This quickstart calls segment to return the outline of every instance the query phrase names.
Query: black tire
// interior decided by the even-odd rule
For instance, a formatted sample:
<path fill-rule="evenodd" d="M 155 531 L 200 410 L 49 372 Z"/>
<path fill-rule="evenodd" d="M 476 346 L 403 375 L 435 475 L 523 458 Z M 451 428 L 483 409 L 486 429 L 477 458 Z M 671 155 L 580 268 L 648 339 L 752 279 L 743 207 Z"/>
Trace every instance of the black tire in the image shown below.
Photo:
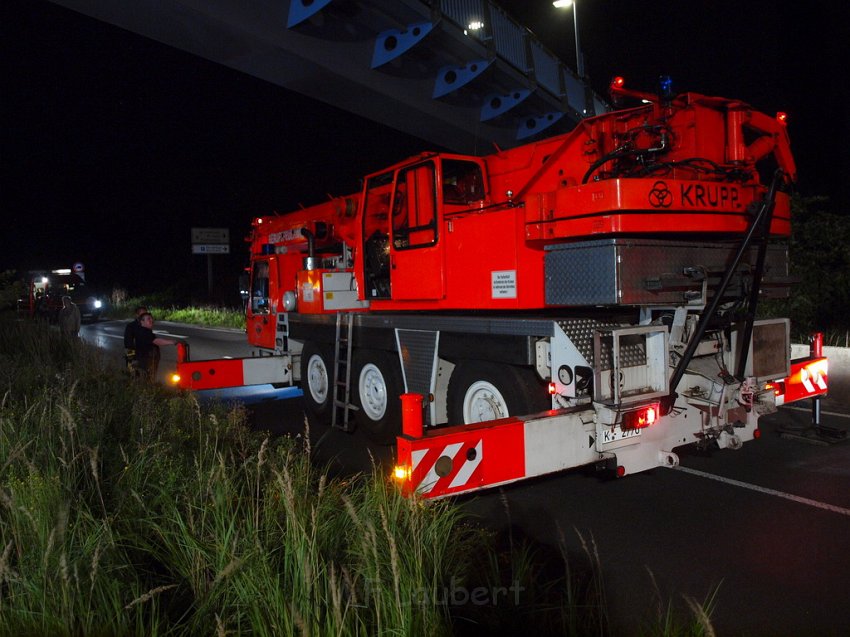
<path fill-rule="evenodd" d="M 300 366 L 301 378 L 301 386 L 304 396 L 305 410 L 318 424 L 329 424 L 331 420 L 331 410 L 333 398 L 333 358 L 329 347 L 321 345 L 311 341 L 306 341 L 302 349 Z"/>
<path fill-rule="evenodd" d="M 357 425 L 369 439 L 378 444 L 386 445 L 394 443 L 396 438 L 401 432 L 401 409 L 400 396 L 404 390 L 401 370 L 397 355 L 393 353 L 376 350 L 355 350 L 351 381 L 351 391 L 354 404 L 359 408 L 354 414 Z"/>
<path fill-rule="evenodd" d="M 447 400 L 449 424 L 468 424 L 512 416 L 533 414 L 550 408 L 550 401 L 545 385 L 531 369 L 504 364 L 499 364 L 481 361 L 462 361 L 454 370 L 449 382 Z"/>

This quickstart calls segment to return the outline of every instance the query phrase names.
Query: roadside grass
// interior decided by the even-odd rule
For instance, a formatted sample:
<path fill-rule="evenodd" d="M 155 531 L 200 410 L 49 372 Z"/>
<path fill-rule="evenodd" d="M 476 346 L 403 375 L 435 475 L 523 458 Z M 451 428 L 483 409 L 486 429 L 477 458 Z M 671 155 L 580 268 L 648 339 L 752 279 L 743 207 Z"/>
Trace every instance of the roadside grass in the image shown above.
<path fill-rule="evenodd" d="M 162 320 L 215 327 L 245 328 L 245 317 L 244 312 L 227 309 L 208 307 L 164 308 L 152 307 L 151 311 L 158 320 Z"/>
<path fill-rule="evenodd" d="M 564 550 L 552 552 L 509 533 L 496 536 L 474 525 L 452 501 L 428 502 L 403 498 L 377 467 L 371 474 L 336 479 L 311 461 L 312 450 L 299 441 L 248 430 L 244 408 L 216 404 L 202 407 L 193 396 L 132 380 L 106 367 L 99 352 L 44 325 L 0 317 L 0 635 L 194 635 L 198 634 L 315 635 L 513 635 L 520 632 L 567 635 L 609 635 L 601 562 L 592 538 L 582 538 L 586 556 L 578 561 Z M 711 607 L 698 605 L 681 619 L 678 612 L 649 620 L 650 634 L 701 635 Z"/>
<path fill-rule="evenodd" d="M 136 306 L 146 306 L 156 321 L 168 321 L 213 327 L 226 327 L 240 329 L 245 329 L 245 316 L 243 311 L 226 308 L 212 307 L 177 307 L 169 305 L 160 305 L 155 298 L 140 297 L 128 299 L 118 304 L 111 305 L 109 309 L 109 317 L 115 319 L 133 319 Z"/>
<path fill-rule="evenodd" d="M 104 372 L 95 352 L 43 325 L 9 322 L 0 333 L 0 364 L 3 392 L 0 401 L 0 552 L 0 634 L 90 635 L 95 634 L 216 634 L 250 632 L 255 634 L 436 635 L 449 633 L 448 611 L 438 600 L 414 604 L 415 591 L 432 589 L 449 572 L 457 572 L 479 531 L 462 525 L 459 511 L 446 503 L 434 506 L 403 498 L 377 474 L 332 481 L 310 462 L 310 451 L 286 439 L 248 431 L 243 409 L 216 405 L 202 409 L 194 398 Z"/>

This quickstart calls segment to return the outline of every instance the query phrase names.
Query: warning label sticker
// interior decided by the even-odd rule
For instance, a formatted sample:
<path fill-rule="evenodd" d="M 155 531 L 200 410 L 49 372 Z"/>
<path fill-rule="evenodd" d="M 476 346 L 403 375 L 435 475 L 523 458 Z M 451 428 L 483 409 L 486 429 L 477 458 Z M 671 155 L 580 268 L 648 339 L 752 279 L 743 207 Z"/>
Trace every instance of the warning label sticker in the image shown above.
<path fill-rule="evenodd" d="M 516 270 L 507 270 L 505 271 L 491 271 L 491 298 L 495 299 L 500 298 L 517 298 Z"/>
<path fill-rule="evenodd" d="M 312 284 L 308 282 L 302 283 L 302 298 L 305 303 L 312 303 L 314 300 L 314 289 Z"/>

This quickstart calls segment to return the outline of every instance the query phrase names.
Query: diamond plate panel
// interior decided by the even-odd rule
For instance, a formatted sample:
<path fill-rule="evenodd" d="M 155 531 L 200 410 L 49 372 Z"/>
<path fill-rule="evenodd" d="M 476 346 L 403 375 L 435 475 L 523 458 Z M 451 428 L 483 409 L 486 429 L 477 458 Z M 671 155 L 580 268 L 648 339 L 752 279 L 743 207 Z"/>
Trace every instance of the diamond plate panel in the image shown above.
<path fill-rule="evenodd" d="M 686 268 L 696 268 L 709 273 L 709 294 L 735 255 L 738 245 L 734 243 L 701 243 L 617 238 L 548 246 L 545 258 L 545 298 L 547 304 L 579 306 L 598 305 L 680 305 L 685 302 L 687 294 L 702 293 L 702 282 L 686 278 L 683 273 Z M 788 276 L 787 248 L 781 245 L 769 246 L 765 267 L 765 278 Z M 755 267 L 757 248 L 751 248 L 739 266 L 739 272 L 745 274 Z M 727 295 L 736 296 L 741 293 L 740 280 L 734 279 Z"/>
<path fill-rule="evenodd" d="M 396 329 L 396 335 L 403 372 L 406 392 L 419 394 L 427 397 L 435 392 L 434 377 L 437 351 L 439 343 L 439 331 Z M 436 416 L 435 407 L 432 402 L 430 408 L 426 410 L 426 425 L 433 425 Z"/>
<path fill-rule="evenodd" d="M 426 396 L 432 392 L 431 382 L 438 339 L 438 332 L 398 329 L 397 333 L 400 355 L 404 371 L 406 386 L 406 391 L 421 394 Z"/>
<path fill-rule="evenodd" d="M 618 273 L 616 252 L 607 245 L 589 245 L 603 242 L 590 242 L 548 248 L 545 257 L 545 302 L 549 305 L 609 305 L 618 303 Z"/>
<path fill-rule="evenodd" d="M 601 353 L 602 361 L 594 361 L 593 336 L 598 329 L 603 331 L 607 328 L 624 327 L 620 324 L 588 318 L 557 320 L 558 324 L 582 356 L 592 365 L 604 371 L 613 368 L 612 338 L 603 336 L 601 340 Z M 634 367 L 646 365 L 646 354 L 644 340 L 638 337 L 623 337 L 620 342 L 621 367 Z"/>

